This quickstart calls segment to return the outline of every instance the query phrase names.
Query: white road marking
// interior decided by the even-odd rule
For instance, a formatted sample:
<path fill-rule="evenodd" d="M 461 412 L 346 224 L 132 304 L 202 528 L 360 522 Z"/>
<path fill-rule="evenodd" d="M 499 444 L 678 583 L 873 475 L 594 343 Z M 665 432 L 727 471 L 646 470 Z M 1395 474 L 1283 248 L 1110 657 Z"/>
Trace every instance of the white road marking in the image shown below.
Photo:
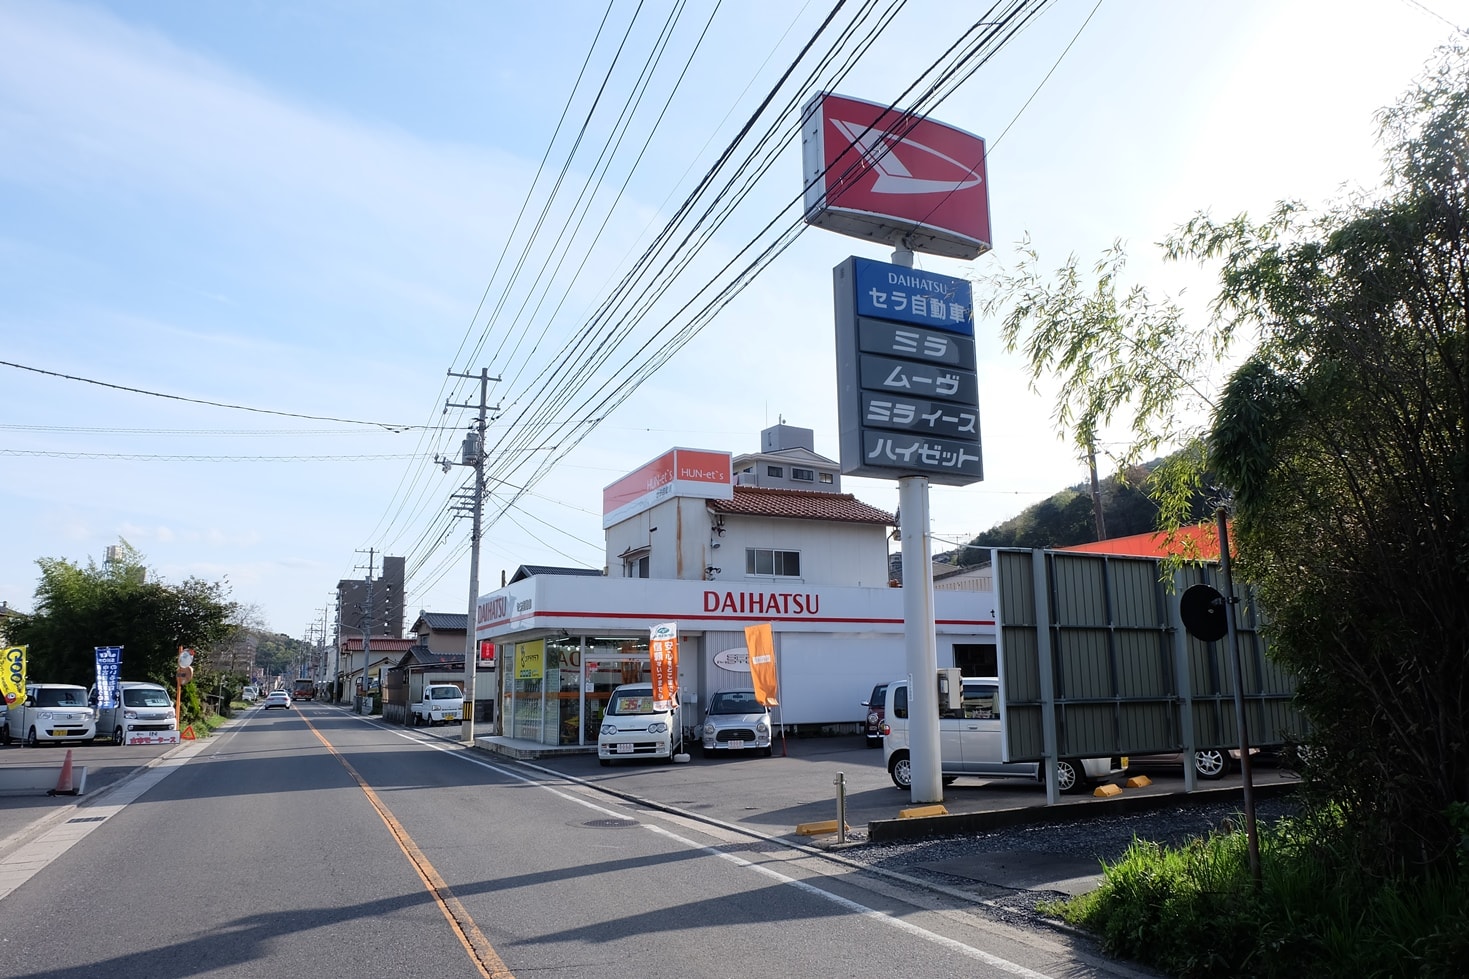
<path fill-rule="evenodd" d="M 405 734 L 405 738 L 520 782 L 537 787 L 596 812 L 621 819 L 634 818 L 642 827 L 684 846 L 720 858 L 837 905 L 871 920 L 884 924 L 1009 974 L 1034 979 L 1053 979 L 1046 974 L 1034 971 L 1012 961 L 920 927 L 732 854 L 709 847 L 632 816 L 625 810 L 613 810 L 559 789 L 545 782 L 470 756 L 462 747 L 448 747 Z M 591 788 L 591 784 L 574 776 L 561 775 L 561 780 Z"/>

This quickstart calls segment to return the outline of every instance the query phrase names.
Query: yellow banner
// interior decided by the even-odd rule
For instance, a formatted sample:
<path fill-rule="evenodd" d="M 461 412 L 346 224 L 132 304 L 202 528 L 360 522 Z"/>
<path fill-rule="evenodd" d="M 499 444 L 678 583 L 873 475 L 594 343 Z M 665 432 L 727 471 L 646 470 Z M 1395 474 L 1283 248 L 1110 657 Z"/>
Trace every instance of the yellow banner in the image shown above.
<path fill-rule="evenodd" d="M 771 623 L 744 627 L 745 631 L 752 682 L 757 699 L 766 706 L 777 706 L 778 681 Z"/>
<path fill-rule="evenodd" d="M 7 707 L 15 706 L 24 703 L 26 678 L 26 656 L 29 646 L 6 647 L 0 660 L 0 696 Z"/>
<path fill-rule="evenodd" d="M 515 644 L 515 679 L 520 680 L 544 680 L 545 662 L 545 640 L 536 640 Z"/>

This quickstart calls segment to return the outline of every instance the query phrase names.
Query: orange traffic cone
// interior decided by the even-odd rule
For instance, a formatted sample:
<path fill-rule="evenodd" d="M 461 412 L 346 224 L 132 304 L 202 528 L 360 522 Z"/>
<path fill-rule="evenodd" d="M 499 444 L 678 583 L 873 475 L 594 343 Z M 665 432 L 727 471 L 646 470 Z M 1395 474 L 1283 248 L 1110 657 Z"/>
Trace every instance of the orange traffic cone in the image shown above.
<path fill-rule="evenodd" d="M 72 749 L 68 748 L 63 763 L 57 785 L 54 789 L 47 792 L 48 796 L 65 795 L 77 795 L 77 790 L 73 786 L 73 774 Z"/>

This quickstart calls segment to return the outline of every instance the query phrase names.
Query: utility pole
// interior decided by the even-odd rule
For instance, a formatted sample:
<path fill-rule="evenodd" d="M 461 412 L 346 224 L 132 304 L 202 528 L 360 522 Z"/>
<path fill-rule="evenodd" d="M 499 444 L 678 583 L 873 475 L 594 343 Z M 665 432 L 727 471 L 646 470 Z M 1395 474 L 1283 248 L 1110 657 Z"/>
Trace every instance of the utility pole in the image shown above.
<path fill-rule="evenodd" d="M 1094 510 L 1095 527 L 1098 541 L 1107 539 L 1107 534 L 1103 506 L 1096 463 L 1095 444 L 1090 437 L 1087 442 L 1088 459 L 1091 493 Z"/>
<path fill-rule="evenodd" d="M 464 707 L 461 720 L 461 742 L 473 746 L 475 735 L 476 683 L 478 654 L 476 636 L 482 513 L 484 492 L 484 437 L 488 415 L 487 394 L 488 384 L 491 380 L 499 382 L 501 377 L 490 378 L 486 369 L 482 368 L 477 376 L 479 383 L 479 405 L 446 403 L 446 407 L 477 408 L 478 415 L 469 435 L 464 442 L 459 465 L 472 467 L 474 471 L 473 492 L 469 507 L 472 515 L 471 550 L 464 672 Z M 445 472 L 457 463 L 447 459 L 438 459 Z M 476 375 L 462 374 L 450 371 L 449 376 L 474 380 Z"/>
<path fill-rule="evenodd" d="M 363 643 L 363 662 L 361 675 L 362 695 L 359 701 L 358 712 L 365 716 L 370 715 L 368 681 L 368 672 L 370 649 L 370 640 L 373 627 L 373 579 L 375 550 L 371 548 L 366 550 L 369 555 L 366 595 L 366 605 L 364 614 Z"/>

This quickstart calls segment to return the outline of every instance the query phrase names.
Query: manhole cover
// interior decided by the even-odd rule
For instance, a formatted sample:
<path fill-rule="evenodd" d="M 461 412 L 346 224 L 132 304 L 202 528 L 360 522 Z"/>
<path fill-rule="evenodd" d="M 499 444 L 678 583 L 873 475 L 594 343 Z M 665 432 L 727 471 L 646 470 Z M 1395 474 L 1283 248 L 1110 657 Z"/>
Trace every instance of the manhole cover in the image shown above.
<path fill-rule="evenodd" d="M 606 818 L 588 821 L 584 825 L 589 827 L 608 828 L 619 828 L 637 826 L 638 822 L 632 819 L 612 818 Z"/>

